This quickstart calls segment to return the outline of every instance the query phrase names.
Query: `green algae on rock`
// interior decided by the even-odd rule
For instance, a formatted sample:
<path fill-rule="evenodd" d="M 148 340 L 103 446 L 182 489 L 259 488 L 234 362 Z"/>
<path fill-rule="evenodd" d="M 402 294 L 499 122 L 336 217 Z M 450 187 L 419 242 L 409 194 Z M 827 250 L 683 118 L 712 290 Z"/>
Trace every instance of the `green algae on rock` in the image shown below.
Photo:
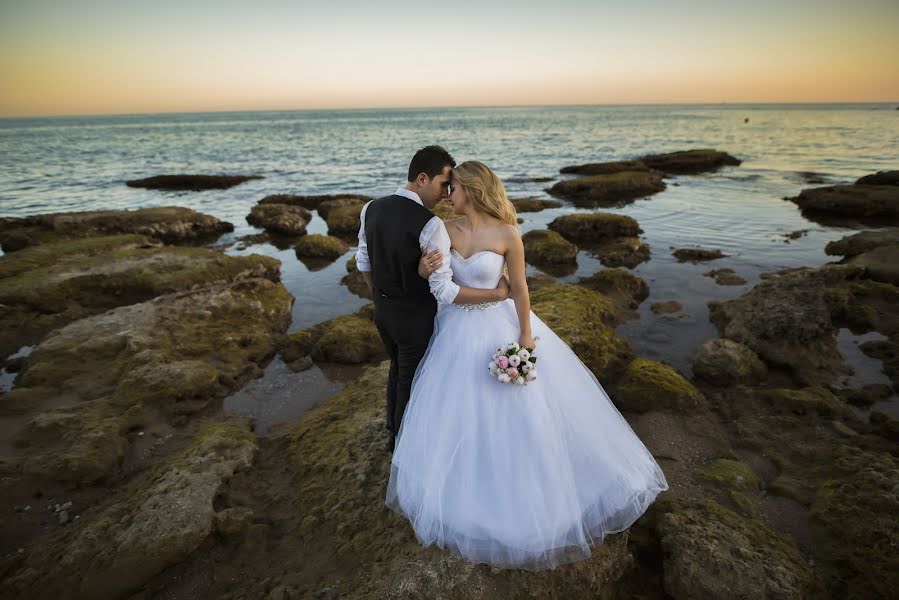
<path fill-rule="evenodd" d="M 318 210 L 323 203 L 330 202 L 335 200 L 342 201 L 349 201 L 355 203 L 364 203 L 370 201 L 370 197 L 361 195 L 353 194 L 317 195 L 274 194 L 264 197 L 258 204 L 282 204 L 302 207 L 308 210 Z"/>
<path fill-rule="evenodd" d="M 316 258 L 331 261 L 335 260 L 346 253 L 349 249 L 349 245 L 341 239 L 336 237 L 317 234 L 309 234 L 300 238 L 295 247 L 297 256 L 305 258 Z"/>
<path fill-rule="evenodd" d="M 755 353 L 745 345 L 726 339 L 718 338 L 705 341 L 697 351 L 694 361 L 694 372 L 697 377 L 714 385 L 725 386 L 736 384 L 751 384 L 763 381 L 767 375 L 767 368 Z"/>
<path fill-rule="evenodd" d="M 713 461 L 696 472 L 700 477 L 726 489 L 739 491 L 756 490 L 760 489 L 760 480 L 750 467 L 744 463 L 736 460 L 722 458 Z"/>
<path fill-rule="evenodd" d="M 355 315 L 344 315 L 324 322 L 307 329 L 290 334 L 282 347 L 282 356 L 285 362 L 292 362 L 308 354 L 316 361 L 331 362 L 346 364 L 357 364 L 383 357 L 383 344 L 375 326 L 372 321 Z"/>
<path fill-rule="evenodd" d="M 637 221 L 629 216 L 610 213 L 578 213 L 558 217 L 549 224 L 548 228 L 559 233 L 567 239 L 575 243 L 603 242 L 615 237 L 633 237 L 642 232 Z"/>
<path fill-rule="evenodd" d="M 360 217 L 362 204 L 351 205 L 335 207 L 329 211 L 325 219 L 328 226 L 329 235 L 335 236 L 350 241 L 356 241 L 361 224 Z"/>
<path fill-rule="evenodd" d="M 105 235 L 126 234 L 130 233 L 144 235 L 168 243 L 191 242 L 198 240 L 213 239 L 223 233 L 233 231 L 232 224 L 190 209 L 174 206 L 166 206 L 131 210 L 118 210 L 56 213 L 19 218 L 0 218 L 0 245 L 5 253 L 17 251 L 27 247 L 49 242 Z"/>
<path fill-rule="evenodd" d="M 583 277 L 578 280 L 577 285 L 583 286 L 603 294 L 624 309 L 635 310 L 649 295 L 649 288 L 644 279 L 624 269 L 618 268 L 605 268 L 588 277 Z"/>
<path fill-rule="evenodd" d="M 252 225 L 264 228 L 268 232 L 289 236 L 296 236 L 303 235 L 311 218 L 310 212 L 301 206 L 284 204 L 266 203 L 253 206 L 250 213 L 246 218 L 247 222 Z"/>
<path fill-rule="evenodd" d="M 104 598 L 121 597 L 137 591 L 154 575 L 184 560 L 196 551 L 213 530 L 216 517 L 213 500 L 222 484 L 236 471 L 250 466 L 256 450 L 255 438 L 244 421 L 234 419 L 207 426 L 181 451 L 129 484 L 112 502 L 85 516 L 78 525 L 53 533 L 49 538 L 29 547 L 27 551 L 3 560 L 0 564 L 4 576 L 0 586 L 0 597 L 77 598 Z"/>
<path fill-rule="evenodd" d="M 175 423 L 245 384 L 274 355 L 278 337 L 290 326 L 292 297 L 282 285 L 257 278 L 162 296 L 151 301 L 118 308 L 73 322 L 47 337 L 30 356 L 17 388 L 45 390 L 44 398 L 31 400 L 34 406 L 67 398 L 66 405 L 39 413 L 16 435 L 15 442 L 24 451 L 21 461 L 24 472 L 56 480 L 89 483 L 103 479 L 116 469 L 123 455 L 127 430 L 160 419 Z"/>
<path fill-rule="evenodd" d="M 688 381 L 670 366 L 649 359 L 637 358 L 630 363 L 617 384 L 614 402 L 623 411 L 644 412 L 655 410 L 689 411 L 696 408 L 703 399 L 702 394 Z"/>
<path fill-rule="evenodd" d="M 526 259 L 529 263 L 539 267 L 553 275 L 560 276 L 573 272 L 576 268 L 577 246 L 573 244 L 554 231 L 542 230 L 535 230 L 527 233 L 522 236 Z M 574 269 L 566 268 L 567 267 L 574 267 Z"/>

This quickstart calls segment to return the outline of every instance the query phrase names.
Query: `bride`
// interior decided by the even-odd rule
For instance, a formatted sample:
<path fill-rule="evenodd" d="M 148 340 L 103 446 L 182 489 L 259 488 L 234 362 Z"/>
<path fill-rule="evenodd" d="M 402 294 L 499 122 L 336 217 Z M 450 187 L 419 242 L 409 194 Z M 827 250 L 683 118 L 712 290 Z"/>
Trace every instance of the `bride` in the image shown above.
<path fill-rule="evenodd" d="M 505 301 L 474 305 L 440 304 L 428 349 L 417 370 L 393 455 L 386 504 L 409 519 L 420 543 L 452 549 L 471 561 L 507 568 L 544 569 L 590 557 L 591 546 L 600 544 L 606 535 L 627 529 L 668 485 L 655 460 L 611 402 L 601 385 L 570 348 L 531 312 L 525 276 L 524 251 L 513 208 L 497 175 L 479 161 L 467 161 L 454 168 L 449 201 L 459 218 L 446 223 L 451 243 L 450 261 L 454 281 L 465 287 L 495 288 L 507 265 L 513 294 Z M 487 367 L 497 347 L 516 340 L 523 347 L 536 347 L 539 376 L 525 386 L 500 383 Z M 420 270 L 423 277 L 434 270 L 423 257 Z"/>

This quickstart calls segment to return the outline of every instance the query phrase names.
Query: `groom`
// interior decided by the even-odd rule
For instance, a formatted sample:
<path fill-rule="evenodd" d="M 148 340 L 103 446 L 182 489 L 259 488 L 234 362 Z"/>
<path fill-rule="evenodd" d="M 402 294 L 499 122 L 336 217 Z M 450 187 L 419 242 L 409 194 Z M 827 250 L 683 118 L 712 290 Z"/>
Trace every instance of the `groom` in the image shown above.
<path fill-rule="evenodd" d="M 373 200 L 364 206 L 360 215 L 361 224 L 358 236 L 357 266 L 372 293 L 374 301 L 374 320 L 390 360 L 387 394 L 386 428 L 390 431 L 389 450 L 393 450 L 410 394 L 413 375 L 427 348 L 432 332 L 438 303 L 468 304 L 503 300 L 509 296 L 509 284 L 504 277 L 496 289 L 462 288 L 452 281 L 449 252 L 450 240 L 442 220 L 430 211 L 438 202 L 447 197 L 455 161 L 445 149 L 437 145 L 425 147 L 416 152 L 409 165 L 406 185 L 397 189 L 394 194 Z M 425 280 L 417 274 L 421 254 L 439 249 L 443 264 Z"/>

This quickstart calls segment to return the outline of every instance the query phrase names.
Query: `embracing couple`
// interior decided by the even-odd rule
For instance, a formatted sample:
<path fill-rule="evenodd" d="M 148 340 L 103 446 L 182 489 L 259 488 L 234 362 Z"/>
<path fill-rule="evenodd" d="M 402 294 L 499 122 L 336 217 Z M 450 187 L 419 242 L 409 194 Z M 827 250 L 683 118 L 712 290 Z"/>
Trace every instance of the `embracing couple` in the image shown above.
<path fill-rule="evenodd" d="M 393 452 L 386 504 L 408 518 L 419 541 L 454 550 L 469 560 L 499 567 L 541 570 L 588 557 L 605 535 L 627 529 L 668 486 L 660 467 L 611 402 L 599 382 L 570 348 L 531 312 L 525 273 L 524 250 L 514 209 L 499 178 L 485 165 L 474 160 L 457 164 L 445 149 L 431 145 L 416 152 L 409 166 L 407 183 L 393 194 L 369 202 L 362 208 L 357 264 L 374 298 L 374 319 L 390 359 L 386 423 Z M 530 362 L 528 348 L 539 358 L 539 376 L 519 385 L 501 371 L 509 363 Z M 445 222 L 429 210 L 446 197 L 458 218 Z"/>

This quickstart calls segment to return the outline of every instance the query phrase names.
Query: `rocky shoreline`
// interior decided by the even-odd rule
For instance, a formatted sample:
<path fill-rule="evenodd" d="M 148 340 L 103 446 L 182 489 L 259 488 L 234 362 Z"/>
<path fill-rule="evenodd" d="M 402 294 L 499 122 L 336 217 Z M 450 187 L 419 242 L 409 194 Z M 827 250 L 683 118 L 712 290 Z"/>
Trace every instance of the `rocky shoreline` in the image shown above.
<path fill-rule="evenodd" d="M 637 356 L 628 340 L 614 332 L 649 296 L 649 284 L 627 269 L 650 257 L 636 220 L 598 212 L 565 215 L 525 237 L 528 261 L 549 273 L 572 263 L 579 247 L 598 257 L 607 268 L 566 285 L 544 275 L 531 279 L 532 308 L 587 363 L 664 470 L 671 487 L 629 531 L 608 538 L 589 560 L 542 573 L 495 570 L 469 564 L 435 548 L 421 549 L 406 522 L 382 505 L 389 465 L 382 413 L 387 371 L 369 307 L 288 335 L 293 298 L 280 281 L 278 260 L 256 255 L 237 257 L 196 245 L 231 226 L 187 209 L 169 208 L 41 216 L 0 221 L 0 324 L 5 358 L 28 346 L 30 354 L 5 362 L 18 373 L 13 390 L 0 394 L 5 449 L 0 455 L 0 597 L 68 598 L 167 597 L 272 598 L 529 598 L 533 597 L 680 598 L 884 598 L 899 586 L 899 565 L 892 546 L 899 535 L 899 419 L 863 407 L 884 390 L 840 386 L 847 367 L 837 349 L 837 330 L 881 334 L 859 348 L 881 361 L 894 390 L 899 386 L 899 289 L 895 269 L 899 240 L 892 229 L 853 234 L 827 247 L 834 264 L 770 273 L 737 299 L 710 303 L 710 317 L 720 335 L 699 347 L 690 380 L 667 364 Z M 294 423 L 282 423 L 262 437 L 253 432 L 253 422 L 223 412 L 220 401 L 258 375 L 276 355 L 297 373 L 318 364 L 365 365 L 362 377 Z M 261 225 L 307 260 L 332 261 L 343 255 L 365 197 L 280 195 L 260 201 Z M 696 153 L 626 164 L 630 172 L 696 173 Z M 312 210 L 329 225 L 329 236 L 304 234 Z M 344 282 L 356 294 L 366 291 L 351 259 Z M 715 249 L 684 248 L 684 261 L 715 258 Z M 864 185 L 898 188 L 889 172 Z M 716 154 L 709 169 L 732 164 Z M 704 274 L 727 280 L 727 268 Z M 530 211 L 556 207 L 530 201 Z"/>

